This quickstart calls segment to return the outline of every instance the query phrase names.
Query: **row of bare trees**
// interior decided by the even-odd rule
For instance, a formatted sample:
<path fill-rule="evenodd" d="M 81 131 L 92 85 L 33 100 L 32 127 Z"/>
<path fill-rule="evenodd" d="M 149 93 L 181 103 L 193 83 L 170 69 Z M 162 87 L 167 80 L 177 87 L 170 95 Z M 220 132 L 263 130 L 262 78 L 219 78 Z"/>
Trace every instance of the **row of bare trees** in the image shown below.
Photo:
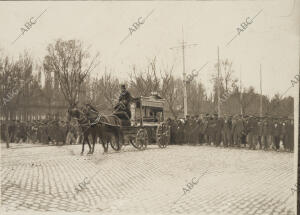
<path fill-rule="evenodd" d="M 41 90 L 40 80 L 41 76 L 40 72 L 33 74 L 33 70 L 34 64 L 32 59 L 27 52 L 20 54 L 17 60 L 15 60 L 4 55 L 3 50 L 0 54 L 0 109 L 1 115 L 7 116 L 15 112 L 22 107 L 23 114 L 27 117 L 29 113 L 33 106 L 35 102 L 34 106 L 39 105 L 36 103 L 36 99 L 41 96 L 42 91 Z"/>
<path fill-rule="evenodd" d="M 127 81 L 121 81 L 114 75 L 116 71 L 109 70 L 105 67 L 105 71 L 98 71 L 99 61 L 99 52 L 92 56 L 89 49 L 79 40 L 58 40 L 54 43 L 48 45 L 46 55 L 41 65 L 33 63 L 33 59 L 25 52 L 15 61 L 2 54 L 0 56 L 1 112 L 5 113 L 6 117 L 13 111 L 34 112 L 37 107 L 47 112 L 62 111 L 79 103 L 91 103 L 104 112 L 111 112 L 117 101 L 120 91 L 119 86 L 121 82 L 127 84 L 129 90 L 134 97 L 151 95 L 152 92 L 156 92 L 166 100 L 166 114 L 173 118 L 182 117 L 183 111 L 183 79 L 174 76 L 174 65 L 158 66 L 156 57 L 149 59 L 145 68 L 139 69 L 133 65 Z M 211 81 L 214 87 L 212 93 L 207 92 L 203 83 L 191 80 L 187 83 L 188 103 L 188 113 L 192 115 L 203 113 L 215 113 L 217 108 L 217 88 L 220 87 L 220 95 L 223 99 L 221 107 L 223 113 L 232 115 L 242 113 L 259 115 L 259 102 L 260 95 L 256 93 L 253 87 L 241 89 L 238 85 L 238 80 L 235 76 L 233 64 L 229 59 L 221 60 L 221 75 L 217 78 L 217 63 L 212 74 Z M 286 116 L 293 114 L 293 97 L 280 98 L 277 94 L 273 98 L 263 97 L 263 114 Z M 8 101 L 7 95 L 15 89 L 19 89 L 17 94 Z M 96 69 L 100 77 L 92 77 L 92 71 Z M 45 84 L 42 84 L 41 73 L 44 73 Z M 33 80 L 28 82 L 25 80 Z"/>

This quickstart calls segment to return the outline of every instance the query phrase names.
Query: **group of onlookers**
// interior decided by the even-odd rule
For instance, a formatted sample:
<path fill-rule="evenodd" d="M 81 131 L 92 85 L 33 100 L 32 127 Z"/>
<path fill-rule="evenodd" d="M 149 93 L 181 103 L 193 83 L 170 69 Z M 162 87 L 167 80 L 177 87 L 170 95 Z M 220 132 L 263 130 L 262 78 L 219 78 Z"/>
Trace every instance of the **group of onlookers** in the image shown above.
<path fill-rule="evenodd" d="M 0 126 L 1 138 L 0 138 L 3 142 L 16 143 L 26 142 L 37 143 L 43 143 L 47 144 L 51 142 L 59 142 L 64 143 L 66 139 L 67 134 L 69 127 L 66 122 L 62 121 L 58 119 L 45 119 L 41 120 L 25 121 L 13 120 L 9 120 L 1 121 L 1 128 Z"/>
<path fill-rule="evenodd" d="M 205 144 L 228 147 L 249 147 L 249 149 L 262 149 L 267 150 L 271 149 L 280 150 L 280 145 L 283 150 L 292 152 L 294 147 L 294 126 L 293 119 L 283 118 L 248 116 L 239 115 L 218 117 L 217 113 L 213 115 L 207 114 L 206 115 L 194 116 L 193 117 L 187 116 L 186 119 L 177 119 L 179 120 L 168 119 L 171 130 L 171 144 Z"/>
<path fill-rule="evenodd" d="M 193 116 L 194 117 L 187 116 L 186 119 L 168 119 L 168 123 L 170 127 L 170 134 L 171 144 L 206 144 L 227 147 L 247 147 L 250 149 L 262 149 L 266 150 L 273 149 L 278 151 L 279 149 L 292 152 L 294 147 L 294 126 L 293 119 L 268 117 L 245 116 L 239 115 L 218 117 L 217 113 L 213 115 L 205 114 L 207 115 Z M 44 143 L 44 144 L 53 143 L 69 144 L 80 143 L 81 130 L 78 125 L 69 123 L 58 119 L 48 119 L 25 121 L 12 120 L 1 121 L 0 134 L 0 139 L 4 142 L 12 142 L 17 143 L 21 142 Z"/>

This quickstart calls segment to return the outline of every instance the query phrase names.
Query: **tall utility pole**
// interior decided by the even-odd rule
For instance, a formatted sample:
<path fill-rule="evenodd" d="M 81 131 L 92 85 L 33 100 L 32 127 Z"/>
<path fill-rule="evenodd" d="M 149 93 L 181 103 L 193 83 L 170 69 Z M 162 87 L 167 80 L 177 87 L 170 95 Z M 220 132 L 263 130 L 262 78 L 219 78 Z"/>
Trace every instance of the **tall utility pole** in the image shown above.
<path fill-rule="evenodd" d="M 218 47 L 218 75 L 217 80 L 218 78 L 217 84 L 217 88 L 218 104 L 218 117 L 221 117 L 221 113 L 220 100 L 220 66 L 219 51 L 219 45 Z"/>
<path fill-rule="evenodd" d="M 180 46 L 176 47 L 169 48 L 171 49 L 180 48 L 182 49 L 182 53 L 183 69 L 183 79 L 184 87 L 183 91 L 184 97 L 184 116 L 186 119 L 187 113 L 187 83 L 186 79 L 185 64 L 185 49 L 186 47 L 195 46 L 199 44 L 191 44 L 189 45 L 185 44 L 184 38 L 184 34 L 183 27 L 182 28 L 182 42 Z"/>
<path fill-rule="evenodd" d="M 261 67 L 261 63 L 260 65 L 260 117 L 264 116 L 263 115 L 262 106 L 262 76 Z"/>
<path fill-rule="evenodd" d="M 184 40 L 184 36 L 183 27 L 182 30 L 182 53 L 183 61 L 182 59 L 183 65 L 183 79 L 184 87 L 183 91 L 184 99 L 184 116 L 186 119 L 187 113 L 187 85 L 186 80 L 185 63 L 185 49 Z"/>

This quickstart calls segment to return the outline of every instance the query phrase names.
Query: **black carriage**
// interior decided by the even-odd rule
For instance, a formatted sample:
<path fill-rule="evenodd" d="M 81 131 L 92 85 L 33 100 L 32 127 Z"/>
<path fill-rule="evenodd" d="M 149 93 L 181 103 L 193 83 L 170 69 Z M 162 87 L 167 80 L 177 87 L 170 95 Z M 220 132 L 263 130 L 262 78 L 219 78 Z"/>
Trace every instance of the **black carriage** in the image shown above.
<path fill-rule="evenodd" d="M 140 150 L 146 149 L 148 144 L 156 143 L 161 148 L 165 148 L 170 142 L 170 127 L 164 119 L 164 109 L 165 99 L 163 99 L 157 95 L 155 94 L 148 97 L 144 97 L 142 96 L 133 100 L 131 104 L 131 119 L 123 124 L 122 122 L 121 130 L 123 135 L 123 146 L 124 145 L 132 144 L 136 148 Z M 122 144 L 117 145 L 115 141 L 111 141 L 112 148 L 116 150 L 121 150 Z"/>

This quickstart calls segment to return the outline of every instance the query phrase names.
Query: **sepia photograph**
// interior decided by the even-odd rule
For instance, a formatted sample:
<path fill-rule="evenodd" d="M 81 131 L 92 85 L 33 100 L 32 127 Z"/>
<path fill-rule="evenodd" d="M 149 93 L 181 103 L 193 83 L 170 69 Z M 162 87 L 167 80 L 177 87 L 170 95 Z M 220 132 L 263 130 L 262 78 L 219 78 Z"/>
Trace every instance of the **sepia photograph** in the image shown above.
<path fill-rule="evenodd" d="M 252 215 L 297 215 L 298 195 L 298 155 L 300 55 L 300 0 L 277 0 L 269 1 L 225 0 L 171 1 L 0 1 L 0 136 L 1 156 L 0 161 L 1 195 L 0 214 L 8 214 L 143 214 Z"/>

